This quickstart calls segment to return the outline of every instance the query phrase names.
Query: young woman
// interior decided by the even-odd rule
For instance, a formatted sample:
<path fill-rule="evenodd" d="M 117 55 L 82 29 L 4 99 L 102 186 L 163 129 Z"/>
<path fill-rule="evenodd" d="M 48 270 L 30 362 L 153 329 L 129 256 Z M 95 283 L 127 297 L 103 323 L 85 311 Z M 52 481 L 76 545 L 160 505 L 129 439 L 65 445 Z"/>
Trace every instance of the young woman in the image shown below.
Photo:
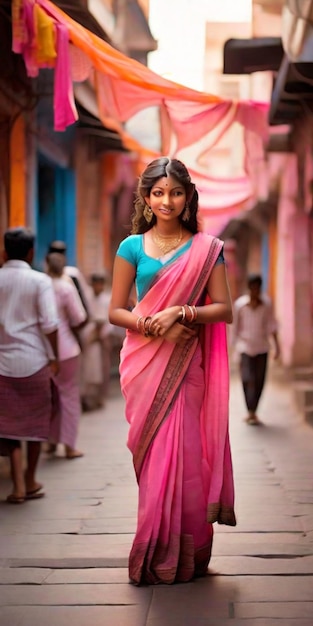
<path fill-rule="evenodd" d="M 120 244 L 115 260 L 109 318 L 111 322 L 127 329 L 120 362 L 121 387 L 126 401 L 126 417 L 130 425 L 128 445 L 132 453 L 139 489 L 138 525 L 129 560 L 129 574 L 132 582 L 149 584 L 181 582 L 206 574 L 211 552 L 214 521 L 235 526 L 233 478 L 228 433 L 228 365 L 225 323 L 232 322 L 232 309 L 222 250 L 224 242 L 197 230 L 198 193 L 183 162 L 162 157 L 149 164 L 139 180 L 131 235 Z M 129 299 L 134 281 L 139 302 L 129 311 Z"/>

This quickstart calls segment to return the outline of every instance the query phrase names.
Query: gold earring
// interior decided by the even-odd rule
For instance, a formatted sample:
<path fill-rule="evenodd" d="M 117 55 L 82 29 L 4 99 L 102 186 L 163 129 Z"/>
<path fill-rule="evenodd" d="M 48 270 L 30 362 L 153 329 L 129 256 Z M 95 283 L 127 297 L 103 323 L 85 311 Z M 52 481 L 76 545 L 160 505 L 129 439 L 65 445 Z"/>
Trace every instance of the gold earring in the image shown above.
<path fill-rule="evenodd" d="M 190 210 L 188 202 L 186 202 L 185 208 L 183 213 L 182 220 L 186 222 L 189 221 L 191 214 L 190 215 Z"/>
<path fill-rule="evenodd" d="M 150 206 L 146 204 L 143 211 L 143 215 L 148 224 L 149 223 L 152 221 L 153 215 L 153 214 L 152 210 Z"/>

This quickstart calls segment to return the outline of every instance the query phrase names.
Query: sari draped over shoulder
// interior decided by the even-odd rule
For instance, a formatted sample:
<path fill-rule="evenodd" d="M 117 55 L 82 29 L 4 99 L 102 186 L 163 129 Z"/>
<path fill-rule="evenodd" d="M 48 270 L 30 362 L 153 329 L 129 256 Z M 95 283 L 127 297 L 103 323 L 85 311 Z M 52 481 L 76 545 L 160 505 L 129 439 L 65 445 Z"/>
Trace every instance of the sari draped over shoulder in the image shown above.
<path fill-rule="evenodd" d="M 121 387 L 126 403 L 126 418 L 129 423 L 128 446 L 131 452 L 139 488 L 138 525 L 129 560 L 130 579 L 136 583 L 168 583 L 188 581 L 196 576 L 205 575 L 210 558 L 213 534 L 212 522 L 235 525 L 233 476 L 228 431 L 229 377 L 226 332 L 225 323 L 220 322 L 201 326 L 199 336 L 190 338 L 182 347 L 161 338 L 148 338 L 128 330 L 121 353 L 120 373 Z M 143 298 L 133 310 L 139 315 L 151 315 L 167 307 L 184 304 L 197 305 L 206 301 L 206 284 L 223 245 L 222 241 L 203 233 L 198 233 L 187 250 L 167 264 L 159 271 Z"/>

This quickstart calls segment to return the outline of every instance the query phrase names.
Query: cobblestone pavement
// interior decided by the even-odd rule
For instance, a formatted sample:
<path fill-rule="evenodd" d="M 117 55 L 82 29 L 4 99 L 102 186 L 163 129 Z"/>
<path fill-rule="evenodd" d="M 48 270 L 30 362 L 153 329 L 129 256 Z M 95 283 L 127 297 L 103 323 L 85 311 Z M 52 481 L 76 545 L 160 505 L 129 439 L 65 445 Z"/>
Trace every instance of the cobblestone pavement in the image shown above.
<path fill-rule="evenodd" d="M 77 626 L 313 626 L 313 428 L 305 423 L 294 407 L 290 385 L 282 376 L 268 381 L 260 407 L 261 426 L 249 426 L 243 421 L 244 409 L 242 392 L 238 379 L 234 374 L 231 389 L 231 436 L 235 474 L 237 528 L 216 527 L 210 571 L 207 577 L 188 584 L 137 588 L 128 583 L 127 559 L 135 528 L 137 491 L 130 455 L 125 445 L 127 430 L 117 379 L 112 381 L 110 398 L 104 410 L 82 415 L 79 445 L 86 453 L 84 458 L 69 461 L 62 458 L 62 449 L 56 459 L 42 454 L 39 476 L 45 486 L 46 498 L 17 505 L 8 505 L 4 501 L 10 487 L 6 462 L 0 462 L 0 626 L 67 626 L 71 622 Z"/>

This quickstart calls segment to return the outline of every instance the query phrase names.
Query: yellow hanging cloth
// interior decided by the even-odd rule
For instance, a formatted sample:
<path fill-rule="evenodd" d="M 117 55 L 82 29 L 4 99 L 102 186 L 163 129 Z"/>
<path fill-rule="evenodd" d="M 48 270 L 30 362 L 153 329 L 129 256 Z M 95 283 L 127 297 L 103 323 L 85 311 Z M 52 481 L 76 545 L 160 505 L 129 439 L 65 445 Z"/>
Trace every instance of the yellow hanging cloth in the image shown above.
<path fill-rule="evenodd" d="M 55 61 L 57 54 L 55 39 L 56 38 L 55 31 L 54 20 L 48 16 L 46 12 L 36 4 L 34 6 L 37 41 L 36 52 L 35 54 L 38 65 L 43 65 L 52 67 L 55 65 Z"/>

